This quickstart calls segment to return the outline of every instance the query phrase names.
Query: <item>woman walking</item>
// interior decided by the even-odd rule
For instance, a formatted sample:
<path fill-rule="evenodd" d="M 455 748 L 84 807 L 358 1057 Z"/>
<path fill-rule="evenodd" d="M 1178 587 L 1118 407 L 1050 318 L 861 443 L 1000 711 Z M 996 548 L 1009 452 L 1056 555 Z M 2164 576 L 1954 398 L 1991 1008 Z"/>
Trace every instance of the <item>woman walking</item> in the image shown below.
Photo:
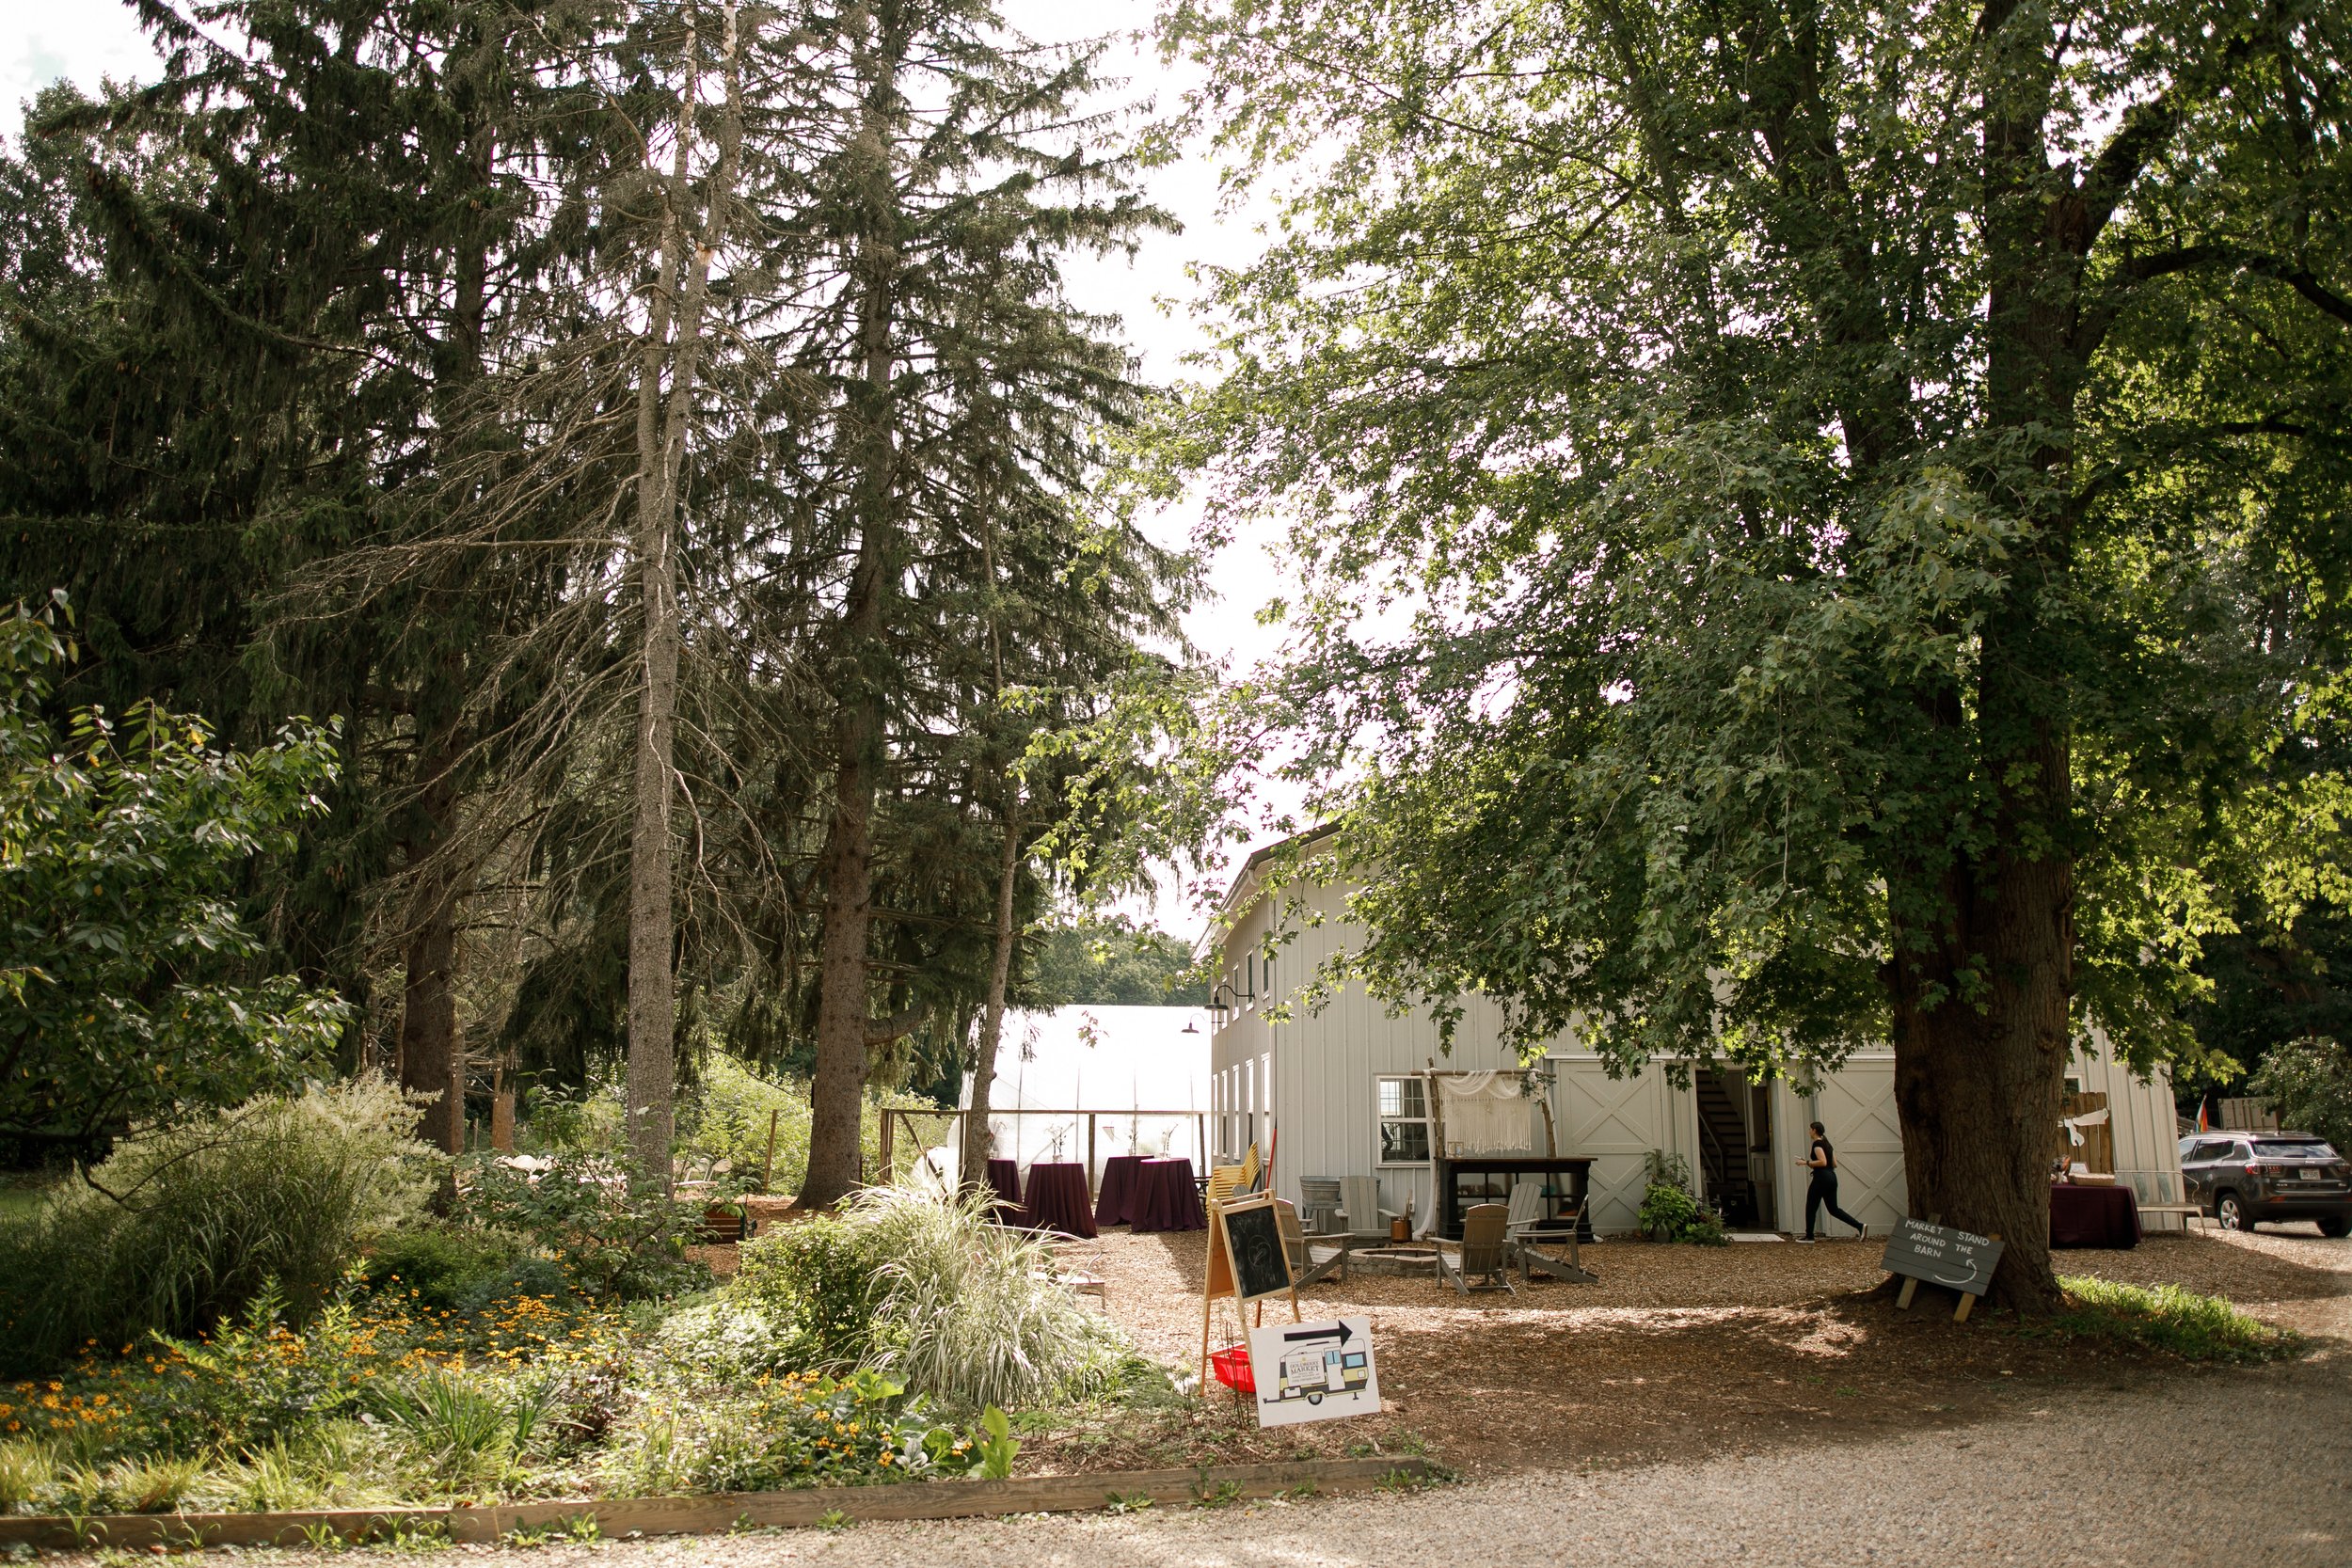
<path fill-rule="evenodd" d="M 1867 1235 L 1867 1227 L 1839 1207 L 1837 1200 L 1837 1183 L 1835 1150 L 1826 1137 L 1824 1125 L 1819 1121 L 1809 1123 L 1811 1137 L 1807 1157 L 1798 1163 L 1811 1171 L 1806 1197 L 1804 1243 L 1813 1243 L 1819 1212 L 1825 1207 L 1832 1217 L 1856 1229 L 1858 1239 Z"/>

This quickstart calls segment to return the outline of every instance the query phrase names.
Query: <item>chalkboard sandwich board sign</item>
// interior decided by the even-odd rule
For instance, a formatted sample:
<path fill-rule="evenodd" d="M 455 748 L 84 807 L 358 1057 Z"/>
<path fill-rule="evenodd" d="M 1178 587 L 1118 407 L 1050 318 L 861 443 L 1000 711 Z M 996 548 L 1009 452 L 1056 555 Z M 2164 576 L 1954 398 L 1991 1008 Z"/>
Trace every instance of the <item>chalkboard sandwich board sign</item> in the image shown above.
<path fill-rule="evenodd" d="M 1202 1387 L 1206 1388 L 1210 1353 L 1210 1328 L 1216 1301 L 1230 1297 L 1236 1308 L 1271 1296 L 1289 1295 L 1295 1321 L 1300 1316 L 1288 1251 L 1283 1243 L 1277 1201 L 1269 1193 L 1261 1192 L 1209 1205 L 1208 1249 L 1203 1285 Z"/>
<path fill-rule="evenodd" d="M 1988 1290 L 2004 1246 L 2000 1240 L 1905 1217 L 1899 1221 L 1889 1238 L 1882 1263 L 1886 1272 L 1906 1280 L 1898 1299 L 1898 1307 L 1909 1307 L 1918 1283 L 1922 1281 L 1956 1291 L 1962 1296 L 1954 1320 L 1965 1321 L 1975 1301 Z"/>

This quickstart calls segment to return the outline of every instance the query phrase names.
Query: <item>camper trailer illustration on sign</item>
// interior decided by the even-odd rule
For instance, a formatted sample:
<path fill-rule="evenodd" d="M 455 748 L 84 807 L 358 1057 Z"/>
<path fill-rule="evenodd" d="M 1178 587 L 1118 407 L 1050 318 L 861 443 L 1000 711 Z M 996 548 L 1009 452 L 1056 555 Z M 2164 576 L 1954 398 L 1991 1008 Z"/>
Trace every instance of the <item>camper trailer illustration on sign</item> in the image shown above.
<path fill-rule="evenodd" d="M 1368 1317 L 1355 1318 L 1261 1327 L 1250 1334 L 1250 1351 L 1257 1386 L 1258 1416 L 1263 1427 L 1374 1413 L 1381 1408 Z"/>

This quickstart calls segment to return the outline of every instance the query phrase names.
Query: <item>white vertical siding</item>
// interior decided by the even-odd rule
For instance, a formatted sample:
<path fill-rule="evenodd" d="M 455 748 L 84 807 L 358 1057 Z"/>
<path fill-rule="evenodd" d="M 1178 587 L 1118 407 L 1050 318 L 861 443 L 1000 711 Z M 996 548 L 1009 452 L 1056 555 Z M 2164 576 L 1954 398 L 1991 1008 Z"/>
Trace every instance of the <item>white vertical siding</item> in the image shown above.
<path fill-rule="evenodd" d="M 1427 1168 L 1377 1167 L 1376 1076 L 1427 1069 L 1477 1069 L 1518 1065 L 1502 1042 L 1502 1011 L 1486 998 L 1468 998 L 1451 1055 L 1439 1054 L 1437 1024 L 1423 1013 L 1392 1017 L 1359 986 L 1346 986 L 1317 1011 L 1294 1001 L 1291 1020 L 1273 1025 L 1264 1016 L 1352 940 L 1356 930 L 1344 916 L 1345 888 L 1294 888 L 1278 901 L 1302 900 L 1307 918 L 1293 917 L 1270 974 L 1261 960 L 1257 997 L 1241 1002 L 1212 1028 L 1211 1051 L 1217 1100 L 1234 1128 L 1233 1147 L 1276 1133 L 1275 1191 L 1295 1201 L 1299 1178 L 1376 1175 L 1385 1207 L 1426 1215 L 1432 1197 Z M 1562 1154 L 1592 1154 L 1596 1226 L 1604 1230 L 1630 1230 L 1639 1202 L 1644 1156 L 1654 1148 L 1681 1153 L 1695 1165 L 1698 1139 L 1694 1096 L 1670 1087 L 1659 1064 L 1628 1080 L 1612 1080 L 1571 1031 L 1555 1039 L 1548 1053 L 1558 1072 L 1552 1109 Z M 1823 1075 L 1818 1112 L 1787 1083 L 1772 1090 L 1775 1207 L 1780 1228 L 1802 1230 L 1804 1180 L 1795 1165 L 1812 1115 L 1824 1119 L 1840 1160 L 1841 1205 L 1877 1227 L 1892 1224 L 1907 1205 L 1889 1052 L 1857 1052 L 1838 1072 Z M 2181 1188 L 2169 1088 L 2161 1076 L 2142 1084 L 2100 1050 L 2078 1065 L 2085 1088 L 2107 1091 L 2114 1113 L 2119 1174 L 2147 1201 L 2176 1200 Z M 1217 974 L 1248 988 L 1248 952 L 1264 938 L 1277 901 L 1259 897 L 1223 942 Z"/>

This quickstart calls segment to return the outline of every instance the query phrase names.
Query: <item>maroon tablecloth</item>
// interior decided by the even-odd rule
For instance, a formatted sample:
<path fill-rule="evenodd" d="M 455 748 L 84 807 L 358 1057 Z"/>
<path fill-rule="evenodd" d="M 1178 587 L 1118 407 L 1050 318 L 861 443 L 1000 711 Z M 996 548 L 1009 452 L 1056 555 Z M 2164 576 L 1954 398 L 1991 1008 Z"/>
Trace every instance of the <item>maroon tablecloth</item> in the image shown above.
<path fill-rule="evenodd" d="M 1132 1220 L 1142 1157 L 1134 1155 L 1115 1156 L 1105 1159 L 1093 1216 L 1098 1226 L 1126 1224 Z"/>
<path fill-rule="evenodd" d="M 1096 1223 L 1089 1210 L 1084 1167 L 1077 1163 L 1041 1163 L 1032 1164 L 1027 1173 L 1022 1223 L 1032 1228 L 1090 1238 L 1098 1234 Z"/>
<path fill-rule="evenodd" d="M 989 1186 L 993 1189 L 1002 1207 L 1017 1210 L 1022 1205 L 1018 1164 L 1013 1160 L 991 1158 L 986 1162 L 986 1177 Z"/>
<path fill-rule="evenodd" d="M 2054 1248 L 2130 1248 L 2137 1245 L 2142 1235 L 2133 1189 L 2122 1185 L 2098 1186 L 2054 1183 L 2051 1188 L 2050 1245 Z"/>
<path fill-rule="evenodd" d="M 1137 1231 L 1174 1231 L 1204 1228 L 1205 1219 L 1189 1158 L 1144 1160 L 1138 1169 L 1136 1193 L 1131 1211 L 1132 1228 Z"/>

